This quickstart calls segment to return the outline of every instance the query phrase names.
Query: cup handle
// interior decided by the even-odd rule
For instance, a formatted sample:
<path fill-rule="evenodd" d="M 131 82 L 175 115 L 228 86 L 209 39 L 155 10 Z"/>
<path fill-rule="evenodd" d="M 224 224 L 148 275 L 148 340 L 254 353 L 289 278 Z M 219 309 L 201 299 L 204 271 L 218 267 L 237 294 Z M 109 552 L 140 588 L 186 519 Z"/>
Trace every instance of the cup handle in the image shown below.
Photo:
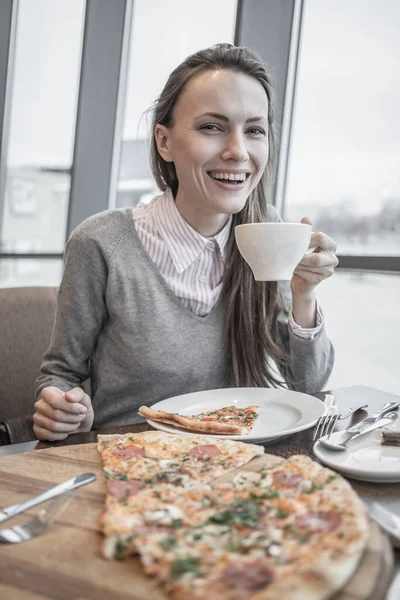
<path fill-rule="evenodd" d="M 318 250 L 318 246 L 315 247 L 312 247 L 308 248 L 306 252 L 305 251 L 305 255 L 307 255 L 317 250 L 319 251 L 321 250 Z"/>

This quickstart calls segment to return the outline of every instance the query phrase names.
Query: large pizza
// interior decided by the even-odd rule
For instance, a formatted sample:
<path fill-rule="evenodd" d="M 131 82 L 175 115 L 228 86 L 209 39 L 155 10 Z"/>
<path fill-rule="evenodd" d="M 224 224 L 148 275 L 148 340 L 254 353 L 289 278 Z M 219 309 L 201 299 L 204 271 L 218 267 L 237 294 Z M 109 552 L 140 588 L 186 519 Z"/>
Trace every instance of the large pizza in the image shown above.
<path fill-rule="evenodd" d="M 106 502 L 100 525 L 105 538 L 104 553 L 108 558 L 122 558 L 133 553 L 138 554 L 144 569 L 172 598 L 179 600 L 319 600 L 330 598 L 348 579 L 357 567 L 369 536 L 366 509 L 349 484 L 342 477 L 302 455 L 266 462 L 263 458 L 264 447 L 223 439 L 210 439 L 194 435 L 181 436 L 162 432 L 149 431 L 144 433 L 97 437 L 107 484 Z M 239 469 L 254 459 L 254 471 Z"/>

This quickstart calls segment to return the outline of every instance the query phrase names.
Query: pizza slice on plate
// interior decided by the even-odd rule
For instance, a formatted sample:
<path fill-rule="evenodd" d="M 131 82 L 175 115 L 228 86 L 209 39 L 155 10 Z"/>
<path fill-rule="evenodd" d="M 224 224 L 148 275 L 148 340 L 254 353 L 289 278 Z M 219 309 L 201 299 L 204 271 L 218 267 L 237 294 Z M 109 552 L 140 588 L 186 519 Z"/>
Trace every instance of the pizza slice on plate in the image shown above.
<path fill-rule="evenodd" d="M 160 410 L 156 410 L 143 406 L 139 408 L 138 413 L 147 419 L 168 424 L 177 427 L 197 432 L 202 432 L 210 434 L 227 435 L 248 435 L 251 431 L 258 416 L 257 410 L 259 406 L 253 405 L 244 408 L 240 408 L 236 406 L 230 406 L 205 412 L 190 416 L 167 412 Z"/>

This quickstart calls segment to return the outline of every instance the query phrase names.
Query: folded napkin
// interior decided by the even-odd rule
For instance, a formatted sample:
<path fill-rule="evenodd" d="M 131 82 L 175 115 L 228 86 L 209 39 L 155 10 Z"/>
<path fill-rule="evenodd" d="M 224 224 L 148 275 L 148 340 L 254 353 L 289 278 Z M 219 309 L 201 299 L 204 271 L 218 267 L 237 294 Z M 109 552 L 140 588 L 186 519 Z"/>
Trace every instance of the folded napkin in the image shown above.
<path fill-rule="evenodd" d="M 383 428 L 381 434 L 381 445 L 387 445 L 400 446 L 400 418 L 391 424 Z"/>

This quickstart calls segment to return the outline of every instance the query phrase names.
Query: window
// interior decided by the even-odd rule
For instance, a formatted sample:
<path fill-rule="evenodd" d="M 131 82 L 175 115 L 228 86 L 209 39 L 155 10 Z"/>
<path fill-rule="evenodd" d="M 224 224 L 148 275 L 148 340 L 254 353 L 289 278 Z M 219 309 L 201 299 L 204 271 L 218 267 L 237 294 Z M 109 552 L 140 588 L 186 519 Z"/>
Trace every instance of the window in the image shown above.
<path fill-rule="evenodd" d="M 338 254 L 350 255 L 348 262 L 364 255 L 366 269 L 372 265 L 372 256 L 400 256 L 400 119 L 398 109 L 400 98 L 400 80 L 398 64 L 400 53 L 398 26 L 400 19 L 400 4 L 395 0 L 372 0 L 362 3 L 356 0 L 305 0 L 304 2 L 283 211 L 285 221 L 299 221 L 304 215 L 312 218 L 314 230 L 324 231 L 338 243 Z M 335 367 L 327 387 L 332 388 L 362 384 L 398 394 L 400 382 L 397 360 L 400 353 L 399 318 L 400 277 L 396 274 L 338 270 L 334 277 L 318 286 L 318 297 L 323 308 L 328 331 L 336 350 Z"/>
<path fill-rule="evenodd" d="M 400 255 L 400 118 L 398 108 L 400 100 L 400 79 L 399 72 L 400 38 L 397 31 L 400 20 L 400 3 L 396 0 L 370 0 L 364 3 L 354 0 L 305 0 L 302 26 L 285 200 L 285 220 L 297 221 L 306 215 L 312 218 L 315 229 L 323 230 L 336 240 L 341 254 L 360 255 Z"/>
<path fill-rule="evenodd" d="M 54 286 L 58 285 L 61 279 L 62 271 L 62 259 L 43 259 L 32 257 L 28 258 L 0 258 L 0 287 L 20 287 L 36 285 L 47 286 Z"/>
<path fill-rule="evenodd" d="M 20 0 L 18 6 L 15 46 L 13 53 L 14 67 L 8 81 L 11 96 L 10 111 L 5 120 L 8 131 L 8 146 L 5 150 L 5 173 L 3 194 L 0 198 L 0 252 L 13 254 L 62 253 L 65 243 L 71 170 L 75 135 L 75 126 L 86 2 L 82 0 L 34 0 Z M 0 286 L 27 285 L 33 283 L 49 283 L 49 273 L 60 272 L 60 267 L 34 258 L 30 260 L 3 259 L 0 269 Z"/>
<path fill-rule="evenodd" d="M 334 276 L 319 286 L 318 297 L 323 309 L 328 334 L 336 349 L 335 367 L 328 385 L 330 389 L 354 385 L 364 385 L 387 391 L 398 395 L 400 382 L 398 365 L 400 352 L 399 331 L 400 322 L 398 315 L 400 292 L 400 276 L 380 273 L 351 272 L 337 271 Z"/>
<path fill-rule="evenodd" d="M 162 89 L 170 72 L 185 58 L 202 47 L 207 47 L 219 42 L 229 42 L 233 44 L 236 18 L 236 0 L 204 0 L 200 2 L 189 2 L 185 0 L 135 0 L 130 47 L 130 55 L 121 150 L 121 155 L 117 199 L 117 207 L 133 206 L 142 201 L 149 201 L 158 191 L 152 176 L 148 159 L 150 119 L 145 117 L 145 112 L 150 108 Z"/>

